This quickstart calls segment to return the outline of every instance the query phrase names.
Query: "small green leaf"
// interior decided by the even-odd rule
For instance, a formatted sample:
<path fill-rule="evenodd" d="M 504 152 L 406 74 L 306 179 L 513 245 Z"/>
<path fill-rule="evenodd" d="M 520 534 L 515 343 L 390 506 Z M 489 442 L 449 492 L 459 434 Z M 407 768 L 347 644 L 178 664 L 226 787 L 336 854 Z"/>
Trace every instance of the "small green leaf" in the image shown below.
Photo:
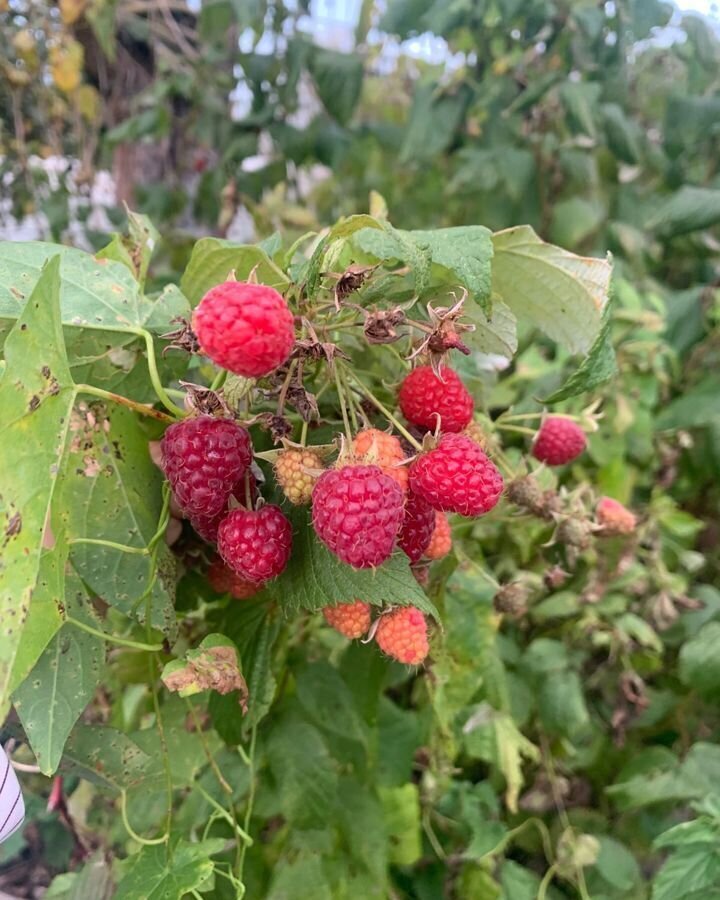
<path fill-rule="evenodd" d="M 720 221 L 720 190 L 685 185 L 664 202 L 646 224 L 646 227 L 662 238 L 669 238 L 710 227 Z"/>
<path fill-rule="evenodd" d="M 392 863 L 401 866 L 410 866 L 416 863 L 422 855 L 420 798 L 417 785 L 410 783 L 394 788 L 382 787 L 378 789 L 385 815 L 385 827 L 389 840 L 389 858 Z"/>
<path fill-rule="evenodd" d="M 126 235 L 115 233 L 109 244 L 100 250 L 96 255 L 96 259 L 107 259 L 122 263 L 128 268 L 141 287 L 144 286 L 151 257 L 160 237 L 159 233 L 147 216 L 128 210 L 128 231 Z"/>
<path fill-rule="evenodd" d="M 720 622 L 709 622 L 700 629 L 696 636 L 682 646 L 679 657 L 679 674 L 683 682 L 703 696 L 714 697 L 720 688 L 720 655 L 717 650 L 720 645 Z"/>
<path fill-rule="evenodd" d="M 720 851 L 716 845 L 699 844 L 682 847 L 671 854 L 653 879 L 652 892 L 652 900 L 680 900 L 691 896 L 699 898 L 708 896 L 711 888 L 720 888 Z"/>
<path fill-rule="evenodd" d="M 363 76 L 363 65 L 361 57 L 354 53 L 349 54 L 315 46 L 309 56 L 309 68 L 321 100 L 327 111 L 341 124 L 346 124 L 352 116 L 361 95 Z"/>

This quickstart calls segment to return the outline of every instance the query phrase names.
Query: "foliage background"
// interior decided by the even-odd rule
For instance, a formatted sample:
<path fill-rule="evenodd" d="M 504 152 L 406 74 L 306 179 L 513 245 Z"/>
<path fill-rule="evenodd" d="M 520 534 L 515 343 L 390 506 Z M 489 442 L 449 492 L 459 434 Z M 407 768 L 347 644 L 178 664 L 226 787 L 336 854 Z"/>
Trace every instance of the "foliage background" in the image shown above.
<path fill-rule="evenodd" d="M 418 677 L 334 640 L 316 619 L 268 624 L 260 604 L 206 610 L 209 628 L 236 639 L 243 657 L 283 682 L 258 734 L 252 768 L 234 746 L 248 735 L 228 732 L 222 708 L 209 709 L 216 731 L 186 730 L 187 706 L 176 697 L 163 697 L 164 735 L 155 730 L 146 654 L 113 651 L 99 687 L 99 663 L 91 667 L 81 693 L 95 697 L 65 755 L 66 813 L 45 812 L 51 782 L 30 776 L 30 829 L 0 849 L 5 887 L 18 894 L 54 879 L 48 897 L 107 896 L 114 881 L 120 897 L 136 897 L 151 882 L 212 897 L 234 896 L 208 858 L 222 859 L 231 829 L 215 807 L 225 797 L 205 756 L 209 749 L 232 789 L 231 802 L 242 822 L 254 768 L 259 772 L 245 872 L 248 896 L 295 900 L 365 896 L 525 899 L 537 896 L 675 900 L 720 897 L 720 829 L 718 512 L 720 463 L 718 248 L 720 213 L 720 43 L 713 28 L 696 15 L 677 16 L 672 43 L 659 35 L 673 8 L 656 0 L 595 2 L 390 0 L 383 10 L 364 2 L 353 48 L 315 47 L 300 4 L 206 2 L 198 12 L 134 0 L 63 0 L 57 6 L 28 0 L 0 0 L 0 176 L 7 208 L 19 218 L 42 210 L 52 237 L 98 250 L 128 224 L 121 202 L 91 216 L 96 171 L 112 170 L 120 198 L 161 227 L 144 290 L 154 296 L 186 269 L 196 236 L 283 232 L 286 244 L 345 215 L 388 207 L 393 223 L 407 229 L 483 223 L 494 230 L 529 222 L 542 237 L 578 252 L 616 257 L 612 330 L 620 375 L 600 390 L 605 415 L 586 456 L 561 477 L 568 490 L 587 484 L 632 506 L 643 518 L 636 542 L 587 549 L 573 565 L 547 525 L 507 508 L 480 528 L 458 528 L 455 556 L 434 572 L 432 594 L 445 623 L 428 675 Z M 526 328 L 509 371 L 467 371 L 488 416 L 512 405 L 522 412 L 557 389 L 572 366 L 566 355 Z M 118 790 L 135 830 L 148 835 L 163 825 L 163 740 L 172 760 L 180 843 L 170 866 L 157 848 L 130 839 L 119 815 Z M 501 583 L 519 579 L 531 588 L 530 608 L 519 617 L 495 613 L 488 571 Z M 427 32 L 446 39 L 451 57 L 437 63 L 392 54 L 393 42 Z M 63 645 L 65 663 L 101 656 L 102 642 L 75 631 Z M 203 589 L 189 575 L 179 586 L 177 609 L 192 612 Z M 545 587 L 542 576 L 556 563 L 573 572 L 559 591 Z M 129 416 L 122 432 L 126 447 L 142 448 L 146 435 Z M 142 401 L 148 374 L 141 361 L 129 388 Z M 88 750 L 98 726 L 115 729 L 100 753 Z M 159 510 L 147 508 L 139 528 L 147 542 Z M 76 160 L 69 171 L 40 164 L 50 157 Z M 143 456 L 142 479 L 159 478 Z"/>

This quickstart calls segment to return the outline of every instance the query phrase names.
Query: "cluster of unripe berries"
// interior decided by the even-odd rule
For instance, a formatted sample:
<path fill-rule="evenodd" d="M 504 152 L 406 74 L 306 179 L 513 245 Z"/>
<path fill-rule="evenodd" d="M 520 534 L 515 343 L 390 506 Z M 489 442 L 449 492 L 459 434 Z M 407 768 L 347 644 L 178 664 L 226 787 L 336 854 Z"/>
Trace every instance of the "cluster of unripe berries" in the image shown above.
<path fill-rule="evenodd" d="M 341 452 L 336 464 L 327 469 L 313 447 L 287 446 L 275 460 L 275 479 L 291 504 L 312 503 L 312 525 L 320 541 L 344 563 L 359 569 L 381 566 L 399 547 L 416 567 L 447 554 L 452 543 L 447 512 L 476 518 L 492 510 L 503 492 L 503 478 L 475 435 L 473 398 L 456 373 L 446 366 L 419 365 L 410 372 L 399 387 L 398 408 L 417 435 L 424 436 L 421 450 L 408 453 L 398 437 L 374 428 L 363 428 Z M 219 556 L 211 565 L 207 576 L 214 589 L 247 598 L 284 570 L 292 552 L 292 526 L 280 507 L 260 499 L 251 469 L 253 450 L 248 431 L 230 419 L 198 414 L 169 426 L 161 443 L 163 469 L 170 483 L 176 504 L 202 538 L 217 545 Z M 193 315 L 193 329 L 202 352 L 224 369 L 247 378 L 265 377 L 287 361 L 295 345 L 294 318 L 281 294 L 266 286 L 229 281 L 208 291 Z M 369 634 L 388 655 L 404 663 L 420 664 L 428 652 L 427 624 L 421 612 L 409 606 L 382 611 L 372 624 L 370 605 L 361 599 L 323 610 L 327 622 L 350 639 Z M 570 418 L 545 418 L 533 444 L 533 456 L 550 465 L 564 464 L 582 453 L 586 443 L 584 431 Z"/>

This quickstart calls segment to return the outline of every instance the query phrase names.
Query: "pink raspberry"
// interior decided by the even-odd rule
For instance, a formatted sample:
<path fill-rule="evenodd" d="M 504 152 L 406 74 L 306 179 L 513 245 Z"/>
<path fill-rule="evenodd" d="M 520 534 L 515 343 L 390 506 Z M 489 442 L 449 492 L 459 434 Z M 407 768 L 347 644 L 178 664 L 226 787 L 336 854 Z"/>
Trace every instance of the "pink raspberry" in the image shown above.
<path fill-rule="evenodd" d="M 540 461 L 552 466 L 563 465 L 577 458 L 585 449 L 587 441 L 585 433 L 575 421 L 564 417 L 554 416 L 545 419 L 535 437 L 532 449 L 533 456 Z"/>
<path fill-rule="evenodd" d="M 285 362 L 293 349 L 295 338 L 293 316 L 284 299 L 276 290 L 268 286 L 234 281 L 228 281 L 213 288 L 205 294 L 193 315 L 193 327 L 202 351 L 218 365 L 236 374 L 250 378 L 257 378 L 267 375 Z"/>
<path fill-rule="evenodd" d="M 230 420 L 205 415 L 194 418 L 189 418 L 172 425 L 167 429 L 161 442 L 162 466 L 178 503 L 188 517 L 212 518 L 224 509 L 235 484 L 243 477 L 252 460 L 252 447 L 248 432 Z"/>
<path fill-rule="evenodd" d="M 290 556 L 292 541 L 292 527 L 280 508 L 274 505 L 265 505 L 258 510 L 234 509 L 224 518 L 219 527 L 217 540 L 219 553 L 231 569 L 243 578 L 256 584 L 261 584 L 279 575 L 285 568 Z"/>
<path fill-rule="evenodd" d="M 424 555 L 427 559 L 436 560 L 443 558 L 449 553 L 452 547 L 452 536 L 450 524 L 446 514 L 441 511 L 436 511 L 434 529 L 429 544 L 426 549 Z"/>
<path fill-rule="evenodd" d="M 370 605 L 360 600 L 350 603 L 346 603 L 323 608 L 322 613 L 327 623 L 338 632 L 351 640 L 362 636 L 369 630 L 371 619 Z"/>
<path fill-rule="evenodd" d="M 353 441 L 353 452 L 359 457 L 356 461 L 365 464 L 379 466 L 383 472 L 393 478 L 399 485 L 404 492 L 407 488 L 408 478 L 408 468 L 403 464 L 405 460 L 405 454 L 398 438 L 379 429 L 367 428 L 358 432 Z"/>
<path fill-rule="evenodd" d="M 399 662 L 410 665 L 418 665 L 424 660 L 429 651 L 427 625 L 424 615 L 416 607 L 401 607 L 380 617 L 375 639 L 381 650 L 389 656 Z"/>
<path fill-rule="evenodd" d="M 376 466 L 345 466 L 324 472 L 314 486 L 312 498 L 312 515 L 314 528 L 321 541 L 344 562 L 356 568 L 365 568 L 379 565 L 390 557 L 403 519 L 404 494 L 398 484 Z"/>
<path fill-rule="evenodd" d="M 410 491 L 406 502 L 403 522 L 398 540 L 398 544 L 408 557 L 411 563 L 415 563 L 425 554 L 431 539 L 435 526 L 435 510 L 424 500 Z"/>
<path fill-rule="evenodd" d="M 603 528 L 603 533 L 607 535 L 627 535 L 633 533 L 637 523 L 636 516 L 620 502 L 612 498 L 604 496 L 598 502 L 596 512 L 598 522 Z"/>
<path fill-rule="evenodd" d="M 430 366 L 419 366 L 408 374 L 401 385 L 398 400 L 403 414 L 408 421 L 429 431 L 435 431 L 440 416 L 440 427 L 443 432 L 460 432 L 471 422 L 474 406 L 473 398 L 457 374 L 447 367 L 440 367 L 440 377 L 438 377 Z"/>
<path fill-rule="evenodd" d="M 420 455 L 410 468 L 410 488 L 436 510 L 451 511 L 466 516 L 477 516 L 487 513 L 496 505 L 503 490 L 503 480 L 499 471 L 477 444 L 466 436 L 455 434 L 447 434 L 442 436 L 436 448 Z"/>

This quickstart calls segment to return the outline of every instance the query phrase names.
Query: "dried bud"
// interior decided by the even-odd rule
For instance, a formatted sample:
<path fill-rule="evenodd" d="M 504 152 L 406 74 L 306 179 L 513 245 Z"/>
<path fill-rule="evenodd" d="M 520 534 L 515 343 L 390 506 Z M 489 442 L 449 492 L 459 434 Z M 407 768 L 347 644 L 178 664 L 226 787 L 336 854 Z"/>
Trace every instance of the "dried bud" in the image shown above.
<path fill-rule="evenodd" d="M 502 613 L 517 617 L 524 615 L 527 610 L 527 602 L 529 594 L 528 588 L 524 585 L 518 582 L 514 582 L 502 586 L 493 599 L 493 604 L 496 611 Z"/>
<path fill-rule="evenodd" d="M 387 344 L 398 340 L 400 336 L 397 331 L 397 327 L 405 322 L 405 313 L 399 306 L 394 309 L 386 311 L 378 311 L 367 315 L 363 329 L 366 340 L 371 344 Z"/>

